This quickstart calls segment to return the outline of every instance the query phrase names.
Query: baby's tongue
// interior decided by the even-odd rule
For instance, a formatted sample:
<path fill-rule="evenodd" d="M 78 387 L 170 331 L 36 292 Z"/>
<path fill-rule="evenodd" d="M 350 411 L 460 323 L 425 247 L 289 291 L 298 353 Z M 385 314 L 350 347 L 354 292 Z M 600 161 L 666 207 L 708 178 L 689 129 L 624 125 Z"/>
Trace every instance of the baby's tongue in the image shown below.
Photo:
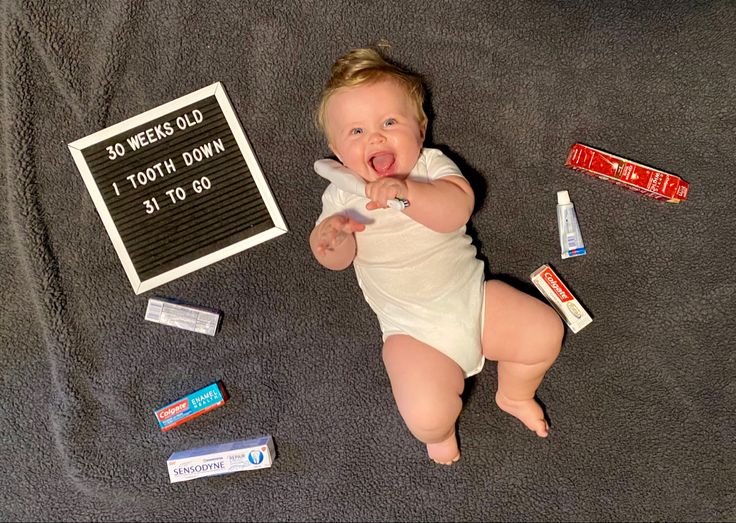
<path fill-rule="evenodd" d="M 383 175 L 387 174 L 393 165 L 395 160 L 395 156 L 391 153 L 382 153 L 373 157 L 372 162 L 373 168 L 379 175 Z"/>

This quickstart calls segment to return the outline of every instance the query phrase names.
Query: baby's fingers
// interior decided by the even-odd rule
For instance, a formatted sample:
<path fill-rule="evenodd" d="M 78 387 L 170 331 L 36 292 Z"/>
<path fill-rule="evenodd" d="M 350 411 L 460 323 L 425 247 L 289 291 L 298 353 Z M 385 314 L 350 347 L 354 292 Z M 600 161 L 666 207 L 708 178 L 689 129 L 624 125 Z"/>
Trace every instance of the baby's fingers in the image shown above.
<path fill-rule="evenodd" d="M 347 235 L 347 233 L 337 229 L 331 229 L 327 234 L 322 235 L 320 243 L 317 246 L 317 251 L 321 254 L 328 252 L 334 251 L 336 247 L 337 247 L 343 243 Z"/>
<path fill-rule="evenodd" d="M 365 230 L 365 225 L 352 219 L 348 219 L 344 226 L 342 230 L 347 233 L 359 232 Z"/>

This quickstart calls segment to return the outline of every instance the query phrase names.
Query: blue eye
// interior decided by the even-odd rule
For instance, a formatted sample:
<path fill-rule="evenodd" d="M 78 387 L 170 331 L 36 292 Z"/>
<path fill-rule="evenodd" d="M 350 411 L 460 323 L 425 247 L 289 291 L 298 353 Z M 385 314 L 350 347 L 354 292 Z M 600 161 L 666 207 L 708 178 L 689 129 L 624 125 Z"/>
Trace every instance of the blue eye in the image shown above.
<path fill-rule="evenodd" d="M 388 127 L 396 124 L 397 123 L 395 119 L 393 118 L 388 118 L 384 123 L 384 127 Z"/>
<path fill-rule="evenodd" d="M 362 134 L 363 130 L 362 128 L 354 128 L 350 130 L 350 134 L 353 135 Z"/>

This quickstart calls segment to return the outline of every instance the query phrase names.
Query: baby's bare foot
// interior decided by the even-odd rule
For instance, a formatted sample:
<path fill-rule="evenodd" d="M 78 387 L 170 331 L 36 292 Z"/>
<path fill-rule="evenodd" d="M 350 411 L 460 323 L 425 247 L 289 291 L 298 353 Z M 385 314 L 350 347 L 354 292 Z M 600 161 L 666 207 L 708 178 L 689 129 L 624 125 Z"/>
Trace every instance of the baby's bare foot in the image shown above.
<path fill-rule="evenodd" d="M 435 443 L 428 443 L 427 446 L 428 453 L 430 458 L 439 464 L 450 465 L 459 460 L 460 458 L 460 454 L 455 433 L 453 432 L 449 438 L 441 442 Z"/>
<path fill-rule="evenodd" d="M 500 409 L 517 418 L 528 428 L 541 437 L 547 437 L 548 433 L 548 425 L 544 418 L 544 415 L 541 407 L 536 400 L 532 399 L 526 400 L 512 400 L 505 397 L 501 393 L 497 392 L 496 397 L 496 402 Z"/>

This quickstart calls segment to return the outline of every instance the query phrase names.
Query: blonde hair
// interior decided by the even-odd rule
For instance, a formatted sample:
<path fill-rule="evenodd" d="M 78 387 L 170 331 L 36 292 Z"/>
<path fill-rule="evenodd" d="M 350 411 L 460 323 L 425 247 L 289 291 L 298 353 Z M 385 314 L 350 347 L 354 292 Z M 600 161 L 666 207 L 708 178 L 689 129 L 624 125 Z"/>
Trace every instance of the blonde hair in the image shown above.
<path fill-rule="evenodd" d="M 316 121 L 327 137 L 327 131 L 325 117 L 327 104 L 331 96 L 340 89 L 364 85 L 385 79 L 390 79 L 400 83 L 415 106 L 420 126 L 424 126 L 429 121 L 423 108 L 425 91 L 420 77 L 402 69 L 398 66 L 388 61 L 376 50 L 369 48 L 360 48 L 352 50 L 337 60 L 331 68 L 331 76 L 322 92 L 316 115 Z"/>

